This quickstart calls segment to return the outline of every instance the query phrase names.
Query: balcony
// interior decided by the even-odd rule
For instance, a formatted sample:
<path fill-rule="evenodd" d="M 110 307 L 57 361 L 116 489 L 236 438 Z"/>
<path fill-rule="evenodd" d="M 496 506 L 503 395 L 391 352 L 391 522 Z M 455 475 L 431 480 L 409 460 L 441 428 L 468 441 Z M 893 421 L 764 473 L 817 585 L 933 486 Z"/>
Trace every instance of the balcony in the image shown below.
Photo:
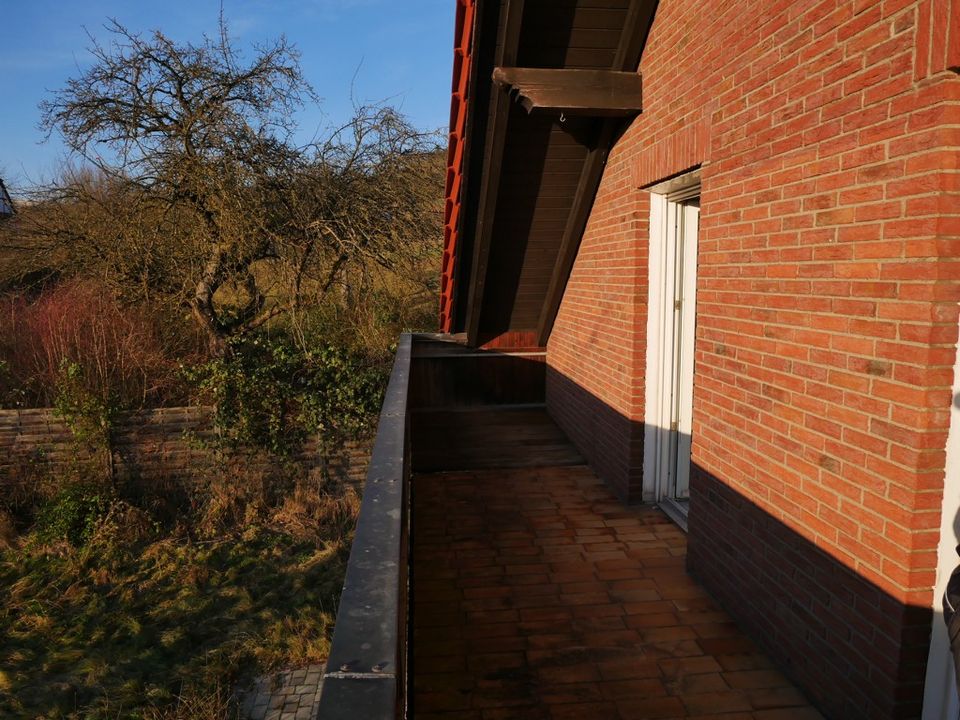
<path fill-rule="evenodd" d="M 821 717 L 685 570 L 686 535 L 659 510 L 649 506 L 623 506 L 585 464 L 544 410 L 544 353 L 505 353 L 471 350 L 443 337 L 406 335 L 401 339 L 378 430 L 321 697 L 319 719 L 402 718 L 489 720 L 496 718 L 750 718 L 761 720 Z"/>

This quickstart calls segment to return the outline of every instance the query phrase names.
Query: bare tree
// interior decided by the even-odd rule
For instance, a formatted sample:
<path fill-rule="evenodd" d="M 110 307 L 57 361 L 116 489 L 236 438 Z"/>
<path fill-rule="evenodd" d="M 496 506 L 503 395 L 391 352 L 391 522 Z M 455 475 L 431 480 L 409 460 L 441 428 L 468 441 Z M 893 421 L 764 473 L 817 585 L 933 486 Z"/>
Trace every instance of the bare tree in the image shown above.
<path fill-rule="evenodd" d="M 228 339 L 329 293 L 352 270 L 374 266 L 398 272 L 418 254 L 434 252 L 439 243 L 442 173 L 433 136 L 415 131 L 397 112 L 383 106 L 357 107 L 354 119 L 319 143 L 297 148 L 293 141 L 296 109 L 315 98 L 299 67 L 297 52 L 283 40 L 257 50 L 252 61 L 246 64 L 232 46 L 225 28 L 199 45 L 175 43 L 159 31 L 143 37 L 114 22 L 108 26 L 113 41 L 91 47 L 96 62 L 41 105 L 43 128 L 61 133 L 66 144 L 96 170 L 69 173 L 54 188 L 45 188 L 29 226 L 30 248 L 100 273 L 128 296 L 160 296 L 188 306 L 215 353 L 223 353 Z M 41 212 L 45 204 L 59 208 L 54 214 Z"/>
<path fill-rule="evenodd" d="M 318 145 L 297 187 L 305 194 L 293 210 L 304 214 L 294 221 L 307 232 L 313 241 L 291 249 L 300 255 L 289 260 L 298 271 L 294 278 L 294 303 L 303 304 L 303 283 L 310 279 L 315 292 L 325 293 L 346 277 L 363 278 L 379 269 L 395 272 L 411 280 L 427 260 L 431 277 L 435 275 L 442 229 L 442 199 L 445 155 L 433 143 L 434 137 L 415 131 L 392 107 L 358 106 L 351 121 L 331 134 L 327 140 Z M 310 262 L 319 247 L 321 252 L 320 262 Z"/>

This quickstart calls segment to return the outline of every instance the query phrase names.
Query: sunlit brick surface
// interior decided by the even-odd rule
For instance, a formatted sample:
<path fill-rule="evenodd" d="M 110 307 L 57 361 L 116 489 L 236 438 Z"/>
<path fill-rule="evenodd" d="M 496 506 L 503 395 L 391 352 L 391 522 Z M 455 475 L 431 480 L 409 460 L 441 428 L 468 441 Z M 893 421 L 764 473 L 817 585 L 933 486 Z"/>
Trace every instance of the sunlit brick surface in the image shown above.
<path fill-rule="evenodd" d="M 459 718 L 466 720 L 601 718 L 629 720 L 645 718 L 709 718 L 771 720 L 820 718 L 817 713 L 685 571 L 686 536 L 661 513 L 650 507 L 624 508 L 588 468 L 576 467 L 450 473 L 416 476 L 413 482 L 414 717 L 420 720 Z"/>

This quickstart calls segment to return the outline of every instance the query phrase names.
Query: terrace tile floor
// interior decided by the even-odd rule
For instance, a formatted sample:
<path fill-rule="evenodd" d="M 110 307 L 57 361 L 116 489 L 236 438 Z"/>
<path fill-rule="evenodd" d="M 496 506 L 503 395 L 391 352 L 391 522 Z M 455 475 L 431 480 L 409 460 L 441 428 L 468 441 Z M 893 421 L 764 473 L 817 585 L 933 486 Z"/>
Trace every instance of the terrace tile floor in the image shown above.
<path fill-rule="evenodd" d="M 623 507 L 587 466 L 426 473 L 413 479 L 413 709 L 416 720 L 474 720 L 599 718 L 615 720 L 682 718 L 737 720 L 805 720 L 822 717 L 685 571 L 686 535 L 654 507 Z"/>

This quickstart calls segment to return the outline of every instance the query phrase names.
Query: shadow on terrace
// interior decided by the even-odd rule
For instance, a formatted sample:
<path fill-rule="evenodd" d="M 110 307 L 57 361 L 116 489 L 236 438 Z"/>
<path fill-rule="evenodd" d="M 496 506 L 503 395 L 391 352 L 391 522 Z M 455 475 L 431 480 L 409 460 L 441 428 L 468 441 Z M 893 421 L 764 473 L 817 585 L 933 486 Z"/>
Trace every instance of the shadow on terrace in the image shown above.
<path fill-rule="evenodd" d="M 321 698 L 319 720 L 371 718 L 551 718 L 646 718 L 717 717 L 801 719 L 821 717 L 685 571 L 686 536 L 655 507 L 624 507 L 587 466 L 544 409 L 545 358 L 543 352 L 501 353 L 468 349 L 445 337 L 403 336 L 382 411 Z"/>

